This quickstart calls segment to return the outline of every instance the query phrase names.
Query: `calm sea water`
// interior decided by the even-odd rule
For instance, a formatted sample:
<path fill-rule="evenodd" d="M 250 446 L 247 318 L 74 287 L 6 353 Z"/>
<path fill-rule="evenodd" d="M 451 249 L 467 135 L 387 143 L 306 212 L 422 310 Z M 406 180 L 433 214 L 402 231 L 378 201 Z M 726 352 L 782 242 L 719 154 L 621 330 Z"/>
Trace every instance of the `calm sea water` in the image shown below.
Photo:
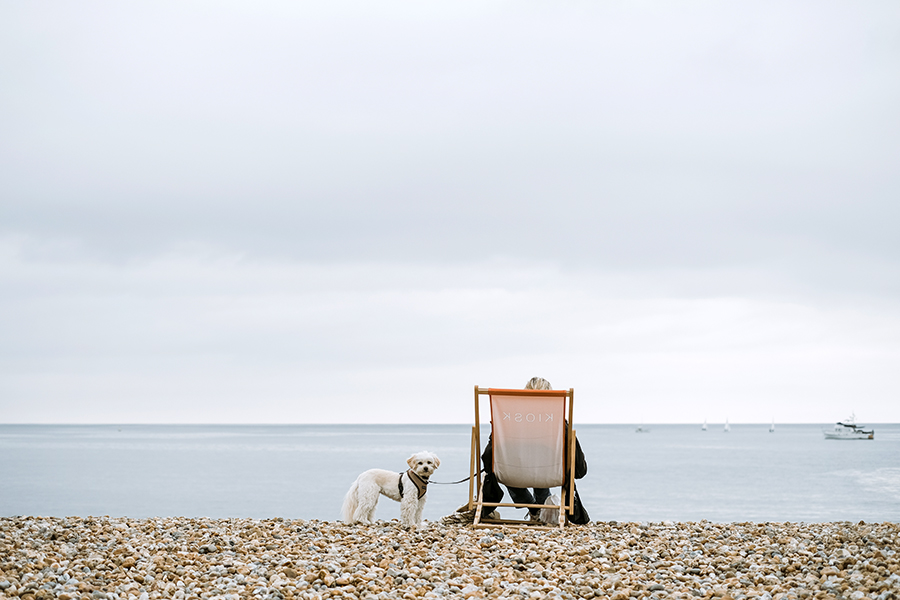
<path fill-rule="evenodd" d="M 87 516 L 184 516 L 337 519 L 344 492 L 359 473 L 373 467 L 402 471 L 409 454 L 426 448 L 443 460 L 434 480 L 453 481 L 468 476 L 470 425 L 384 426 L 333 425 L 329 426 L 46 426 L 0 425 L 0 515 Z M 716 425 L 703 433 L 699 426 L 651 425 L 649 433 L 636 433 L 633 426 L 582 425 L 576 429 L 589 464 L 589 474 L 576 485 L 593 520 L 648 521 L 676 520 L 747 521 L 900 521 L 900 424 L 875 424 L 875 441 L 825 441 L 818 425 L 779 425 L 775 433 L 768 433 L 766 425 L 733 425 L 729 434 Z M 436 521 L 467 501 L 468 486 L 464 485 L 431 485 L 424 518 Z M 382 497 L 377 517 L 387 519 L 399 517 L 399 505 Z"/>

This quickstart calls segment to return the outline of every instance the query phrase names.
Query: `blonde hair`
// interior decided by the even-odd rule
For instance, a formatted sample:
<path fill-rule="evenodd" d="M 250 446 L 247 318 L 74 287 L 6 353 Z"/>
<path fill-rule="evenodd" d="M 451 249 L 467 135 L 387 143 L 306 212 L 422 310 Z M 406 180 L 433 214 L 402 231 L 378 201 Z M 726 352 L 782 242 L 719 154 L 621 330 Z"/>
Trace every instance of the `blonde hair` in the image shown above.
<path fill-rule="evenodd" d="M 550 382 L 542 378 L 538 377 L 532 377 L 526 384 L 525 389 L 531 390 L 552 390 Z"/>

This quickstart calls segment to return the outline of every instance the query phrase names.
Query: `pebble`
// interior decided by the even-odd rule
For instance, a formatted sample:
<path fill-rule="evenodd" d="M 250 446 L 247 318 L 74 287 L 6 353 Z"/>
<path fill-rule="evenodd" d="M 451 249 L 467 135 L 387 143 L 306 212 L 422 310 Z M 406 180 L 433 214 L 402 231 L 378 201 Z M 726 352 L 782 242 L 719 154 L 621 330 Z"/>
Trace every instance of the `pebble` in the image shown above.
<path fill-rule="evenodd" d="M 801 600 L 836 598 L 855 600 L 900 600 L 900 525 L 893 523 L 748 523 L 674 522 L 652 523 L 600 522 L 558 530 L 476 529 L 455 514 L 415 530 L 404 529 L 397 521 L 381 521 L 369 526 L 317 520 L 168 518 L 135 519 L 100 517 L 74 518 L 24 517 L 0 518 L 0 598 L 79 600 L 193 600 L 370 598 L 415 600 L 420 598 L 605 599 Z"/>

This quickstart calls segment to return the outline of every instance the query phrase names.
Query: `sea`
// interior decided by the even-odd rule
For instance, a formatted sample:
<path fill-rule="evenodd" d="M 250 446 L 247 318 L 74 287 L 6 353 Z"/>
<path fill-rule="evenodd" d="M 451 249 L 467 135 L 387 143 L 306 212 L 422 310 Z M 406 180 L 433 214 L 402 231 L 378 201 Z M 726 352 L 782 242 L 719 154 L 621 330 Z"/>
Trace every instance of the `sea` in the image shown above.
<path fill-rule="evenodd" d="M 344 494 L 358 474 L 373 467 L 403 471 L 410 454 L 424 449 L 436 453 L 442 462 L 430 485 L 424 518 L 435 522 L 468 502 L 469 483 L 452 483 L 469 477 L 471 425 L 0 425 L 0 516 L 61 516 L 264 518 L 338 520 Z M 577 481 L 577 489 L 592 520 L 646 522 L 677 521 L 752 522 L 900 521 L 900 424 L 866 424 L 875 429 L 875 440 L 825 440 L 822 431 L 833 425 L 784 424 L 769 432 L 769 424 L 714 426 L 703 432 L 698 425 L 643 425 L 644 433 L 629 425 L 581 425 L 575 429 L 589 465 L 587 477 Z M 399 504 L 382 497 L 376 518 L 387 520 L 399 518 Z M 515 516 L 515 509 L 504 509 L 505 516 Z"/>

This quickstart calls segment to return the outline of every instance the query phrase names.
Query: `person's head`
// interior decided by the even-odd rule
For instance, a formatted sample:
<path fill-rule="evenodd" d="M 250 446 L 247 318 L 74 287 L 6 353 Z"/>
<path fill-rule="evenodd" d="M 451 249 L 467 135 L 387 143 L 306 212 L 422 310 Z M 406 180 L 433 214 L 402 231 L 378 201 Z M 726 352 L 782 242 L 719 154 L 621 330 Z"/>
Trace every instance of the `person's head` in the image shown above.
<path fill-rule="evenodd" d="M 533 377 L 525 384 L 525 389 L 532 390 L 551 390 L 552 388 L 550 382 L 542 378 L 538 377 Z"/>

